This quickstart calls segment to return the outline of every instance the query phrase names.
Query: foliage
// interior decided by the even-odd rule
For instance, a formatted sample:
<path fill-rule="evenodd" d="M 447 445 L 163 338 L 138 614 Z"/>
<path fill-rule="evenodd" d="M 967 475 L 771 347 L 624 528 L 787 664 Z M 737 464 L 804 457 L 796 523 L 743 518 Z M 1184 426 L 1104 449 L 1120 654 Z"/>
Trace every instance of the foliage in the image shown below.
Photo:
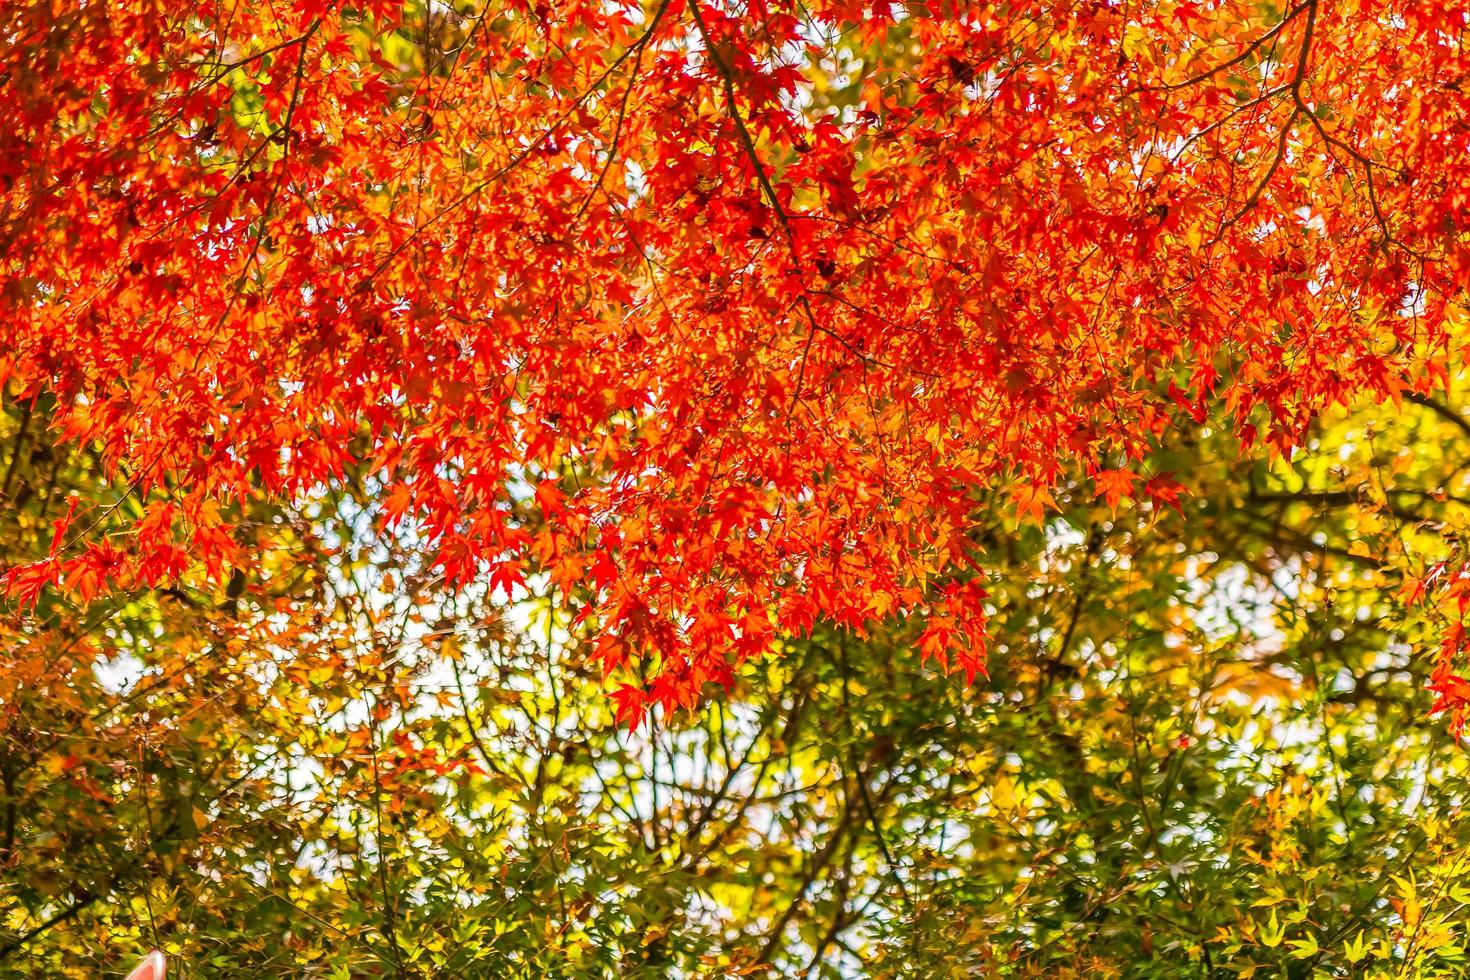
<path fill-rule="evenodd" d="M 121 953 L 161 945 L 186 976 L 1459 976 L 1464 968 L 1465 759 L 1454 745 L 1470 695 L 1462 664 L 1470 419 L 1461 414 L 1467 195 L 1464 17 L 1452 4 L 1171 2 L 980 5 L 485 3 L 21 3 L 0 6 L 0 255 L 5 323 L 0 352 L 0 568 L 0 971 L 26 977 L 121 972 Z"/>
<path fill-rule="evenodd" d="M 686 704 L 783 635 L 914 612 L 927 617 L 923 652 L 973 674 L 985 668 L 983 556 L 971 533 L 986 491 L 1016 480 L 1012 510 L 1041 519 L 1064 473 L 1085 472 L 1105 499 L 1170 493 L 1147 460 L 1169 428 L 1223 399 L 1246 445 L 1297 446 L 1315 412 L 1358 396 L 1392 397 L 1441 381 L 1468 251 L 1464 18 L 1451 5 L 1194 3 L 975 5 L 525 3 L 136 3 L 11 3 L 3 14 L 8 128 L 0 137 L 11 384 L 58 395 L 60 435 L 98 450 L 141 499 L 141 517 L 78 507 L 43 560 L 9 574 L 13 594 L 162 583 L 191 561 L 218 577 L 258 556 L 232 537 L 232 506 L 248 496 L 298 500 L 363 462 L 397 519 L 417 526 L 448 583 L 488 577 L 508 591 L 539 570 L 582 605 L 598 662 L 646 676 L 619 693 L 626 715 Z M 531 529 L 512 514 L 533 493 L 538 520 Z"/>
<path fill-rule="evenodd" d="M 1466 762 L 1430 709 L 1424 647 L 1444 630 L 1424 604 L 1410 604 L 1382 569 L 1390 559 L 1435 564 L 1465 521 L 1469 432 L 1440 401 L 1332 418 L 1293 465 L 1241 462 L 1229 430 L 1212 418 L 1161 450 L 1189 483 L 1178 510 L 1096 500 L 1084 477 L 1055 493 L 1060 512 L 1042 527 L 992 511 L 994 676 L 974 687 L 944 683 L 916 655 L 922 622 L 895 622 L 862 636 L 830 625 L 784 642 L 783 656 L 745 666 L 730 689 L 696 714 L 655 712 L 630 733 L 582 657 L 570 608 L 543 577 L 509 604 L 488 585 L 446 589 L 408 531 L 386 532 L 381 498 L 351 472 L 328 501 L 243 519 L 283 562 L 241 590 L 197 580 L 79 603 L 48 599 L 8 619 L 4 775 L 6 969 L 19 976 L 92 975 L 119 966 L 119 951 L 163 944 L 188 976 L 672 976 L 732 976 L 770 964 L 778 976 L 1461 975 Z M 69 493 L 126 499 L 94 455 L 22 440 L 18 410 L 8 415 L 12 562 L 45 550 Z"/>

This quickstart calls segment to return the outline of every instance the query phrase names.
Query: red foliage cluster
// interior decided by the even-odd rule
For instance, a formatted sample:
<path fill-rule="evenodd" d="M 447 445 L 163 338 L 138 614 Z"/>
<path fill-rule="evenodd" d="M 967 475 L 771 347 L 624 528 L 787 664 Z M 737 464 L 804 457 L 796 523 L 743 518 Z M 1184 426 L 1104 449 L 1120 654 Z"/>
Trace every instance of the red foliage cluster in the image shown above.
<path fill-rule="evenodd" d="M 90 593 L 162 582 L 196 562 L 219 574 L 257 558 L 230 530 L 237 501 L 306 495 L 363 460 L 382 489 L 382 519 L 412 523 L 452 584 L 484 578 L 509 592 L 535 571 L 584 602 L 603 664 L 649 663 L 653 680 L 619 695 L 625 711 L 689 701 L 784 632 L 927 612 L 924 652 L 971 674 L 984 669 L 984 596 L 973 529 L 981 493 L 1008 486 L 1018 515 L 1040 518 L 1063 471 L 1087 472 L 1110 503 L 1140 493 L 1171 505 L 1179 488 L 1148 471 L 1149 446 L 1164 428 L 1223 400 L 1246 442 L 1289 448 L 1323 405 L 1431 384 L 1445 358 L 1449 311 L 1470 268 L 1466 13 L 1455 4 L 1302 2 L 1278 12 L 1237 0 L 987 4 L 758 0 L 741 9 L 702 1 L 504 0 L 472 8 L 375 1 L 20 3 L 0 9 L 0 250 L 5 312 L 0 372 L 12 392 L 59 397 L 59 438 L 92 444 L 148 504 L 126 536 L 86 508 L 57 523 L 51 556 L 7 575 L 15 595 L 59 585 Z"/>

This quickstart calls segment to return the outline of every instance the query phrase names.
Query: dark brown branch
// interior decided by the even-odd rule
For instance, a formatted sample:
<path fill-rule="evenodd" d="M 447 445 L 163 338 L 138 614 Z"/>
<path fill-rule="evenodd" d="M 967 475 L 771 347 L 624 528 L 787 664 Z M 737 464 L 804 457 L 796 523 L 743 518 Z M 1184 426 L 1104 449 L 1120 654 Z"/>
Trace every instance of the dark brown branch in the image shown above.
<path fill-rule="evenodd" d="M 29 931 L 0 945 L 0 960 L 4 960 L 12 953 L 22 948 L 34 939 L 52 928 L 65 923 L 73 919 L 99 899 L 99 894 L 85 894 L 75 903 Z"/>
<path fill-rule="evenodd" d="M 804 901 L 806 893 L 817 878 L 830 864 L 851 828 L 854 806 L 850 797 L 845 802 L 839 821 L 822 850 L 814 856 L 803 876 L 791 901 L 772 926 L 756 960 L 758 964 L 770 963 L 787 926 L 796 915 Z"/>
<path fill-rule="evenodd" d="M 1429 409 L 1448 421 L 1452 422 L 1466 434 L 1470 436 L 1470 421 L 1453 408 L 1429 396 L 1415 393 L 1408 393 L 1404 397 L 1409 401 Z"/>
<path fill-rule="evenodd" d="M 711 63 L 720 77 L 727 107 L 743 149 L 753 168 L 760 188 L 770 203 L 785 236 L 795 265 L 801 267 L 801 256 L 790 218 L 781 202 L 760 158 L 756 145 L 739 110 L 732 69 L 725 62 L 713 42 L 699 12 L 699 0 L 693 0 L 689 6 L 691 15 L 702 38 Z M 798 300 L 807 320 L 809 329 L 800 362 L 789 415 L 799 401 L 804 382 L 805 371 L 814 333 L 820 329 L 807 296 L 804 292 Z"/>
<path fill-rule="evenodd" d="M 26 445 L 30 425 L 34 412 L 36 397 L 26 400 L 21 421 L 15 436 L 15 440 L 3 485 L 0 489 L 0 498 L 9 499 L 10 489 L 17 470 L 19 459 Z"/>
<path fill-rule="evenodd" d="M 1315 13 L 1315 0 L 1307 0 L 1288 11 L 1281 22 L 1249 44 L 1241 53 L 1227 61 L 1180 82 L 1153 86 L 1141 86 L 1133 91 L 1140 92 L 1151 92 L 1172 91 L 1192 86 L 1208 79 L 1241 63 L 1278 35 L 1304 10 L 1312 9 Z"/>
<path fill-rule="evenodd" d="M 1237 223 L 1258 205 L 1261 196 L 1273 179 L 1285 157 L 1287 140 L 1299 116 L 1312 114 L 1305 106 L 1301 93 L 1301 87 L 1305 81 L 1315 30 L 1318 0 L 1308 1 L 1294 10 L 1281 26 L 1285 25 L 1304 8 L 1309 12 L 1292 80 L 1288 86 L 1293 98 L 1292 112 L 1279 133 L 1274 158 L 1266 173 L 1236 214 L 1221 225 L 1221 233 Z"/>
<path fill-rule="evenodd" d="M 648 28 L 632 46 L 637 53 L 620 103 L 607 158 L 600 170 L 592 190 L 586 196 L 572 220 L 574 226 L 580 221 L 598 192 L 602 191 L 606 177 L 618 154 L 629 101 L 641 68 L 642 58 L 648 44 L 652 38 L 654 29 L 668 8 L 669 0 L 662 0 Z"/>

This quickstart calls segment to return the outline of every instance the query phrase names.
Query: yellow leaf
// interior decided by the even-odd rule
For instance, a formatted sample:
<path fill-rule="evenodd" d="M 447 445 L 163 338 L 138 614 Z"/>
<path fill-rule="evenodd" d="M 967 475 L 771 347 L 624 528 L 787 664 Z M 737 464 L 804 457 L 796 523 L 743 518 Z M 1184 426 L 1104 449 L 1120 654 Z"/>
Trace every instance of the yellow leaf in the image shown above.
<path fill-rule="evenodd" d="M 1284 928 L 1280 923 L 1274 908 L 1267 925 L 1260 930 L 1259 937 L 1262 944 L 1269 948 L 1274 948 L 1280 945 L 1284 935 Z"/>

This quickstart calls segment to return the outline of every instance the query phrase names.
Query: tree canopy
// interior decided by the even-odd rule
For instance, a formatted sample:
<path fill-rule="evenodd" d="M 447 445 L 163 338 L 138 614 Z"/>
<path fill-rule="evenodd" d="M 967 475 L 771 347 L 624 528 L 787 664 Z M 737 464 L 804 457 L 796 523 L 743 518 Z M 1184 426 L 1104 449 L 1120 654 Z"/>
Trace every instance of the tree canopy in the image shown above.
<path fill-rule="evenodd" d="M 816 975 L 1459 975 L 1464 725 L 1470 417 L 1463 415 L 1470 193 L 1467 15 L 1452 4 L 1087 0 L 1053 4 L 496 0 L 18 2 L 0 7 L 0 488 L 5 596 L 0 634 L 0 968 L 38 976 L 115 969 L 115 950 L 165 946 L 190 976 Z"/>

